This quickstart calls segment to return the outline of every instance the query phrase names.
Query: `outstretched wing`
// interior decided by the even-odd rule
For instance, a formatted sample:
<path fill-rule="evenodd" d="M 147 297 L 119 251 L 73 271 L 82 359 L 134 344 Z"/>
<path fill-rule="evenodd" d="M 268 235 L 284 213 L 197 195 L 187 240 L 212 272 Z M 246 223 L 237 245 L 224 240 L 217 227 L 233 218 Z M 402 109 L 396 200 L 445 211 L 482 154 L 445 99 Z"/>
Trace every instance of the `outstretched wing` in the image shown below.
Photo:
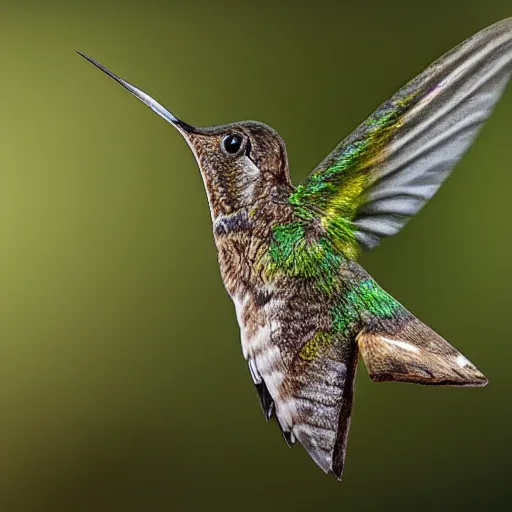
<path fill-rule="evenodd" d="M 370 249 L 379 244 L 381 238 L 397 233 L 405 224 L 434 194 L 470 145 L 505 89 L 512 73 L 512 17 L 491 26 L 476 34 L 443 56 L 381 106 L 348 137 L 336 147 L 290 196 L 290 200 L 304 220 L 318 220 L 346 256 L 355 257 L 359 248 Z"/>

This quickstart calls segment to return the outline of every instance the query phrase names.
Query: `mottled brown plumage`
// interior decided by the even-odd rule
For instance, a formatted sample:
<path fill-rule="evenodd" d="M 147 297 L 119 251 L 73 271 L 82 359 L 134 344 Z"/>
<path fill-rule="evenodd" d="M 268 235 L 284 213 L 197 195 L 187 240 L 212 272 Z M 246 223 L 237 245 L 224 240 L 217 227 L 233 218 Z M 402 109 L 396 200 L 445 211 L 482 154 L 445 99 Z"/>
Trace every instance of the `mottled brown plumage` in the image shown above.
<path fill-rule="evenodd" d="M 489 27 L 453 49 L 399 91 L 356 129 L 296 188 L 291 184 L 284 140 L 269 126 L 249 121 L 211 128 L 195 128 L 181 121 L 149 96 L 88 58 L 181 132 L 196 157 L 208 196 L 221 274 L 226 288 L 235 305 L 243 351 L 266 418 L 274 416 L 288 444 L 298 440 L 322 469 L 342 479 L 358 355 L 362 355 L 372 380 L 406 382 L 428 385 L 484 386 L 488 379 L 464 356 L 387 294 L 354 260 L 359 250 L 373 248 L 384 237 L 395 234 L 430 199 L 471 143 L 508 83 L 512 72 L 512 18 Z"/>

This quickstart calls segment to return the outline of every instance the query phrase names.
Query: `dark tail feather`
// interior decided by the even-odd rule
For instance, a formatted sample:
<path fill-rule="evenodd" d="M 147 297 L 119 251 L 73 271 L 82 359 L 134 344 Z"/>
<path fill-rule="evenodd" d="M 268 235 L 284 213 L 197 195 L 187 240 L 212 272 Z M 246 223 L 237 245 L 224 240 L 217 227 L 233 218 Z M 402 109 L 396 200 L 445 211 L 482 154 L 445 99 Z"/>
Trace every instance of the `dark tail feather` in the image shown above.
<path fill-rule="evenodd" d="M 343 406 L 340 412 L 337 435 L 332 457 L 331 471 L 337 478 L 340 482 L 342 479 L 345 460 L 348 435 L 351 419 L 351 412 L 355 387 L 355 381 L 358 359 L 357 349 L 353 361 L 352 368 L 348 371 L 343 394 Z"/>

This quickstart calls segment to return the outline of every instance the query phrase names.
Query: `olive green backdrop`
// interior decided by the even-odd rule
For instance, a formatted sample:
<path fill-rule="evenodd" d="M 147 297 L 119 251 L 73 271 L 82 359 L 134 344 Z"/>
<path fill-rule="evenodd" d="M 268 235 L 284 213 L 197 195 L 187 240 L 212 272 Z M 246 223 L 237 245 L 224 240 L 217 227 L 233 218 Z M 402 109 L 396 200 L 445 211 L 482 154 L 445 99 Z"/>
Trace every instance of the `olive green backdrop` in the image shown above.
<path fill-rule="evenodd" d="M 220 281 L 205 194 L 193 157 L 178 133 L 133 97 L 74 53 L 79 48 L 148 92 L 189 123 L 207 125 L 254 118 L 274 126 L 287 141 L 294 182 L 301 180 L 330 149 L 383 101 L 437 57 L 479 29 L 512 14 L 510 0 L 344 2 L 137 2 L 0 3 L 0 512 L 85 512 L 386 510 L 505 510 L 512 496 L 510 481 L 511 381 L 511 289 L 512 87 L 506 94 L 473 147 L 435 198 L 399 235 L 363 257 L 363 264 L 389 292 L 466 354 L 490 377 L 485 389 L 429 389 L 405 384 L 373 384 L 360 366 L 344 483 L 324 475 L 299 446 L 289 451 L 274 423 L 265 424 L 241 351 L 234 309 Z"/>

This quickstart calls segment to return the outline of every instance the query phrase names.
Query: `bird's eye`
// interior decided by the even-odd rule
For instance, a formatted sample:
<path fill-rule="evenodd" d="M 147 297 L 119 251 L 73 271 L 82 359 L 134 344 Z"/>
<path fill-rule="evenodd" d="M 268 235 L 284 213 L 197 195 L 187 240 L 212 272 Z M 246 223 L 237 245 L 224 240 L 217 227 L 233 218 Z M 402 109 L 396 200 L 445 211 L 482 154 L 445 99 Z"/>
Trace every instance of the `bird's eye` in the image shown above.
<path fill-rule="evenodd" d="M 240 150 L 243 140 L 241 136 L 234 134 L 230 134 L 225 137 L 222 142 L 223 149 L 230 154 L 236 154 Z"/>

